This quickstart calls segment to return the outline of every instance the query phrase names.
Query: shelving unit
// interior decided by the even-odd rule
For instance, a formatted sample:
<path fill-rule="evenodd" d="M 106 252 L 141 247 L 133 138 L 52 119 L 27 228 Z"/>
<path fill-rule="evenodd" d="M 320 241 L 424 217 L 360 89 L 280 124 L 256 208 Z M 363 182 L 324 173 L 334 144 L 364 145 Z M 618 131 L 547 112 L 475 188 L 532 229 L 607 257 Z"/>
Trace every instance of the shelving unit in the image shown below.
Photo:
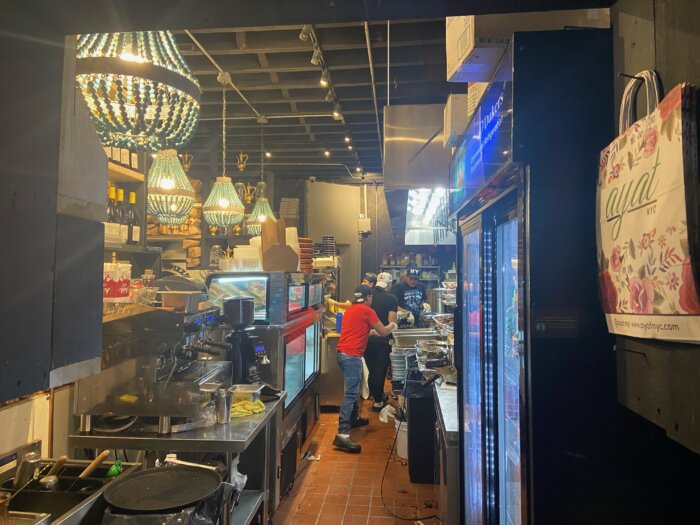
<path fill-rule="evenodd" d="M 115 183 L 145 183 L 145 175 L 141 173 L 110 161 L 108 163 L 108 181 Z"/>

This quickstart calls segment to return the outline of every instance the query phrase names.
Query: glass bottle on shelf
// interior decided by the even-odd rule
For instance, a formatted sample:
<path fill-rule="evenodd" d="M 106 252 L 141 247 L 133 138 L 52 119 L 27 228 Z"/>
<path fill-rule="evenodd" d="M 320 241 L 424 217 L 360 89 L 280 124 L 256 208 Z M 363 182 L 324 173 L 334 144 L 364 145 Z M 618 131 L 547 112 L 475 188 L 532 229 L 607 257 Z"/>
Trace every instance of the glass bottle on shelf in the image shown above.
<path fill-rule="evenodd" d="M 121 242 L 126 243 L 128 239 L 128 235 L 129 229 L 127 221 L 126 213 L 124 205 L 124 190 L 120 187 L 117 191 L 116 218 L 116 221 L 119 225 L 119 237 Z"/>
<path fill-rule="evenodd" d="M 135 245 L 140 243 L 140 227 L 136 211 L 136 196 L 135 192 L 129 192 L 129 203 L 126 214 L 128 229 L 128 238 L 127 243 Z"/>
<path fill-rule="evenodd" d="M 111 149 L 111 160 L 112 162 L 117 164 L 121 164 L 121 158 L 120 149 L 117 147 L 112 146 Z"/>
<path fill-rule="evenodd" d="M 129 168 L 130 166 L 130 153 L 129 149 L 125 148 L 120 148 L 120 161 L 123 166 Z"/>
<path fill-rule="evenodd" d="M 219 269 L 221 260 L 225 255 L 221 245 L 216 244 L 211 246 L 209 253 L 209 267 L 215 269 Z"/>
<path fill-rule="evenodd" d="M 108 189 L 107 218 L 104 226 L 105 238 L 111 242 L 116 242 L 119 236 L 119 226 L 117 221 L 116 200 L 116 188 L 109 184 Z"/>
<path fill-rule="evenodd" d="M 137 152 L 130 152 L 130 168 L 136 171 L 139 171 L 139 167 L 138 154 Z"/>
<path fill-rule="evenodd" d="M 423 255 L 420 253 L 416 253 L 415 256 L 415 264 L 420 267 L 421 266 L 423 265 Z"/>

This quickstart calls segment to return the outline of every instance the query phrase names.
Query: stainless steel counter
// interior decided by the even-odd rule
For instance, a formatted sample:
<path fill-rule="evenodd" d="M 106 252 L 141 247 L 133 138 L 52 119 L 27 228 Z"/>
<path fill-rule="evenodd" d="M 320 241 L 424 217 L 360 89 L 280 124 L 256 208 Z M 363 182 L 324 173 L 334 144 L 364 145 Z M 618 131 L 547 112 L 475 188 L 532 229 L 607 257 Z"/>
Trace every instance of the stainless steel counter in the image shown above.
<path fill-rule="evenodd" d="M 69 436 L 69 445 L 73 448 L 125 449 L 179 452 L 213 452 L 238 454 L 246 450 L 255 438 L 282 406 L 286 393 L 278 400 L 266 403 L 266 412 L 242 418 L 232 418 L 229 424 L 216 424 L 210 427 L 184 432 L 162 436 L 155 433 L 148 433 L 136 430 L 110 435 L 81 435 L 77 434 Z"/>
<path fill-rule="evenodd" d="M 445 433 L 448 444 L 458 444 L 459 434 L 457 387 L 453 385 L 444 384 L 438 385 L 434 383 L 434 390 L 436 402 L 437 414 L 440 424 Z"/>

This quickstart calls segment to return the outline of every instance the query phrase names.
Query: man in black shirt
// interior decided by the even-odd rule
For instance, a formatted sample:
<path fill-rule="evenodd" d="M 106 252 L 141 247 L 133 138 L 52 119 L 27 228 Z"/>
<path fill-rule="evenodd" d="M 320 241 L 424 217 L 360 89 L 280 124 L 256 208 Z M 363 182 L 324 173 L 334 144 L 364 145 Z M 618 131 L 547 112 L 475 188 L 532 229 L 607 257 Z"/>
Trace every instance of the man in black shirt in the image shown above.
<path fill-rule="evenodd" d="M 399 308 L 403 311 L 408 311 L 413 315 L 416 327 L 419 323 L 420 313 L 426 309 L 426 304 L 427 294 L 424 285 L 419 282 L 421 271 L 415 265 L 409 264 L 406 269 L 406 277 L 404 281 L 395 286 L 393 292 L 397 299 Z"/>
<path fill-rule="evenodd" d="M 367 367 L 369 371 L 368 384 L 370 393 L 373 398 L 372 411 L 381 411 L 385 403 L 384 384 L 390 361 L 389 354 L 391 350 L 390 341 L 391 336 L 382 337 L 371 332 L 369 337 L 364 356 Z M 381 273 L 376 276 L 376 283 L 373 289 L 371 308 L 374 309 L 380 321 L 385 325 L 396 321 L 397 307 L 397 298 L 389 292 L 393 279 L 390 273 Z"/>

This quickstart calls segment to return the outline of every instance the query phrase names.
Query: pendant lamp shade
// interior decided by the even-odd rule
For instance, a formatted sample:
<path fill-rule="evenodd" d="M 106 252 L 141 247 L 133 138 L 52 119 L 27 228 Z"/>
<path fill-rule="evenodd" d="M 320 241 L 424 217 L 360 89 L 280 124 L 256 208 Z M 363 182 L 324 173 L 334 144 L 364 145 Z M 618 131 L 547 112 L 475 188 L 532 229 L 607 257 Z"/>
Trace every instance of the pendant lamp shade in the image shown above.
<path fill-rule="evenodd" d="M 195 192 L 180 163 L 176 151 L 171 149 L 157 152 L 148 174 L 148 187 L 147 208 L 149 213 L 157 217 L 162 224 L 169 225 L 180 225 L 184 223 L 195 201 Z"/>
<path fill-rule="evenodd" d="M 267 220 L 275 221 L 274 213 L 270 206 L 268 199 L 264 197 L 258 197 L 254 207 L 246 223 L 246 230 L 249 235 L 260 235 L 262 231 L 261 223 Z"/>
<path fill-rule="evenodd" d="M 91 119 L 103 144 L 131 149 L 157 151 L 172 148 L 179 148 L 187 144 L 195 132 L 200 112 L 200 87 L 178 49 L 173 36 L 169 31 L 92 34 L 79 35 L 77 45 L 76 82 L 87 104 Z"/>
<path fill-rule="evenodd" d="M 203 207 L 203 214 L 207 223 L 212 226 L 223 227 L 229 227 L 237 225 L 243 220 L 244 214 L 244 207 L 231 181 L 231 178 L 226 176 L 216 177 L 216 181 Z"/>

